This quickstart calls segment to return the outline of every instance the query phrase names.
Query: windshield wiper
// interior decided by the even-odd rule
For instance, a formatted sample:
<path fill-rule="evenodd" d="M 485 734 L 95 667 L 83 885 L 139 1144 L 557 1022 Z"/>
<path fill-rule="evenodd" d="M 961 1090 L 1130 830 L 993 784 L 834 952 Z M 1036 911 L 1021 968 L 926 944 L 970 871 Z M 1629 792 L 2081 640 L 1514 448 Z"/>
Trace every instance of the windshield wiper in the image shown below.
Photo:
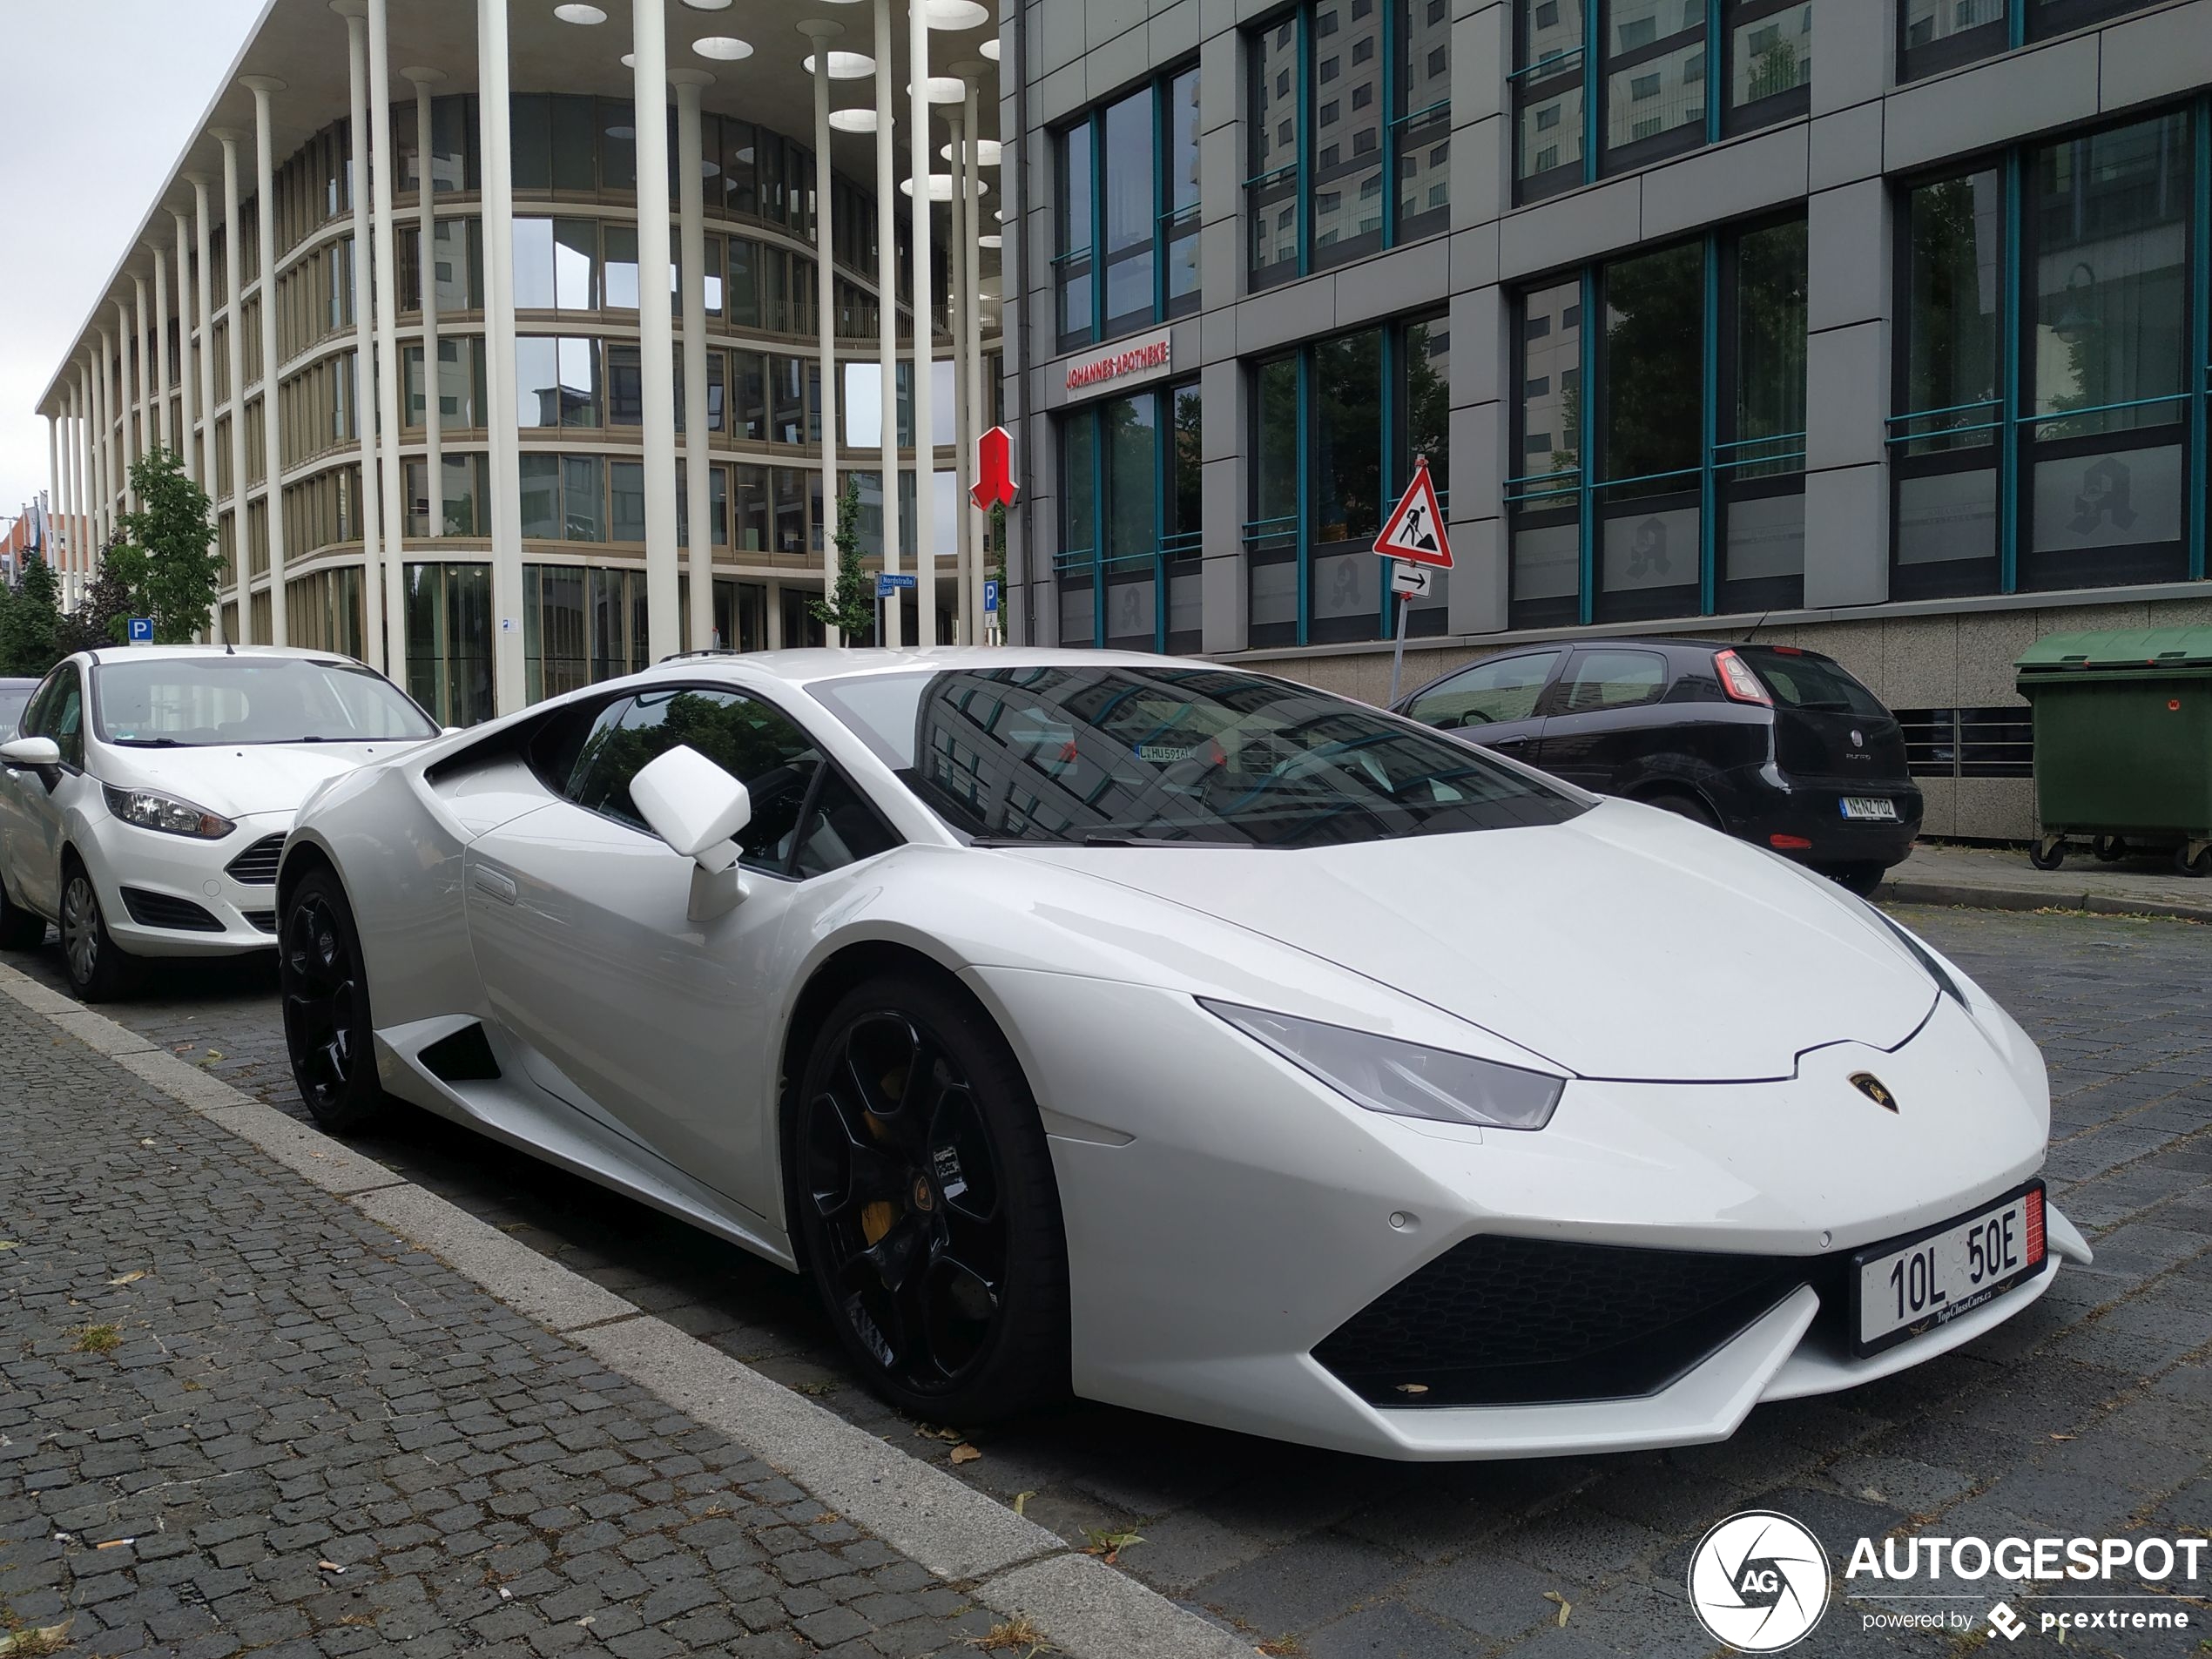
<path fill-rule="evenodd" d="M 196 745 L 189 745 L 176 738 L 165 736 L 150 738 L 118 738 L 108 740 L 117 746 L 158 748 L 169 748 L 185 746 L 202 746 Z"/>

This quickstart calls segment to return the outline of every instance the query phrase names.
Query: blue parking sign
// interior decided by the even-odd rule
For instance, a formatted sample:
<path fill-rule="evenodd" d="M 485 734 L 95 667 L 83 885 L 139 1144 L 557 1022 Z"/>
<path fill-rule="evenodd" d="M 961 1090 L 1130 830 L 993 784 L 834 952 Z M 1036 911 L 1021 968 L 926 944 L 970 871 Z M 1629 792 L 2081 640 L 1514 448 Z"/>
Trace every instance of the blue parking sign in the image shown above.
<path fill-rule="evenodd" d="M 132 645 L 143 645 L 154 644 L 155 627 L 153 619 L 145 617 L 132 617 L 127 619 L 126 631 L 127 643 Z"/>
<path fill-rule="evenodd" d="M 983 585 L 983 609 L 986 613 L 995 613 L 1000 608 L 1000 584 L 996 579 L 987 579 Z"/>

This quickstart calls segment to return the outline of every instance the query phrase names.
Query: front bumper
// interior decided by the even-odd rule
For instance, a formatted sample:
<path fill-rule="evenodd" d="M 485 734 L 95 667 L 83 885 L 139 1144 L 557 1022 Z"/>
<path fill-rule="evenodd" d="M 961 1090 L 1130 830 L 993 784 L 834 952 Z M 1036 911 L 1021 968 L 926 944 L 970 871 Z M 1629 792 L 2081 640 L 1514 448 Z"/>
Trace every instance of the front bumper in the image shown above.
<path fill-rule="evenodd" d="M 1413 1272 L 1467 1240 L 1487 1236 L 1836 1263 L 1858 1249 L 1959 1215 L 2029 1178 L 2042 1164 L 2049 1123 L 2040 1062 L 2026 1044 L 2001 1045 L 1948 998 L 1894 1051 L 1842 1042 L 1804 1053 L 1791 1079 L 1737 1084 L 1571 1083 L 1549 1127 L 1532 1135 L 1447 1126 L 1363 1111 L 1171 991 L 995 968 L 969 976 L 1010 1036 L 1042 1107 L 1069 1244 L 1075 1389 L 1090 1398 L 1307 1444 L 1399 1459 L 1477 1459 L 1658 1447 L 1725 1438 L 1758 1401 L 1844 1388 L 1921 1363 L 2011 1318 L 2048 1288 L 2060 1256 L 2086 1262 L 2088 1249 L 2060 1213 L 2046 1208 L 2049 1258 L 2041 1272 L 1973 1313 L 1866 1359 L 1853 1359 L 1823 1317 L 1820 1271 L 1754 1305 L 1647 1391 L 1632 1396 L 1393 1407 L 1366 1400 L 1314 1355 L 1334 1332 Z M 1847 1079 L 1871 1068 L 1905 1105 L 1898 1114 L 1873 1106 Z"/>
<path fill-rule="evenodd" d="M 203 841 L 150 831 L 106 817 L 93 826 L 91 854 L 87 860 L 111 936 L 129 954 L 148 957 L 231 955 L 276 948 L 275 853 L 290 827 L 293 813 L 260 813 L 238 819 L 236 830 L 219 841 Z"/>

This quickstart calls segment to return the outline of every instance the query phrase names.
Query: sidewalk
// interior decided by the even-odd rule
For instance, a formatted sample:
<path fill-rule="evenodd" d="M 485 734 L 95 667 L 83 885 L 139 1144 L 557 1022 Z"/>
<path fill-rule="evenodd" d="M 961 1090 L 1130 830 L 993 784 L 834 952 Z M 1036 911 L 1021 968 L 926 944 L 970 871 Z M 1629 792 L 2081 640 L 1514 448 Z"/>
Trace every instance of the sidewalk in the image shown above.
<path fill-rule="evenodd" d="M 61 1632 L 15 1650 L 103 1654 L 340 1656 L 407 1642 L 412 1659 L 469 1649 L 504 1656 L 728 1654 L 743 1659 L 974 1654 L 975 1640 L 1029 1613 L 1068 1654 L 1220 1656 L 1249 1649 L 1009 1513 L 543 1258 L 431 1195 L 5 968 L 0 973 L 0 1652 L 27 1633 Z"/>
<path fill-rule="evenodd" d="M 1876 898 L 1895 902 L 2019 910 L 2058 908 L 2117 914 L 2137 914 L 2212 922 L 2212 878 L 2193 879 L 2178 874 L 2168 854 L 2130 856 L 2109 864 L 2099 862 L 2085 843 L 2069 843 L 2066 860 L 2057 871 L 2039 871 L 2029 863 L 2025 848 L 1997 848 L 1925 843 L 1915 846 L 1905 862 L 1892 868 Z"/>

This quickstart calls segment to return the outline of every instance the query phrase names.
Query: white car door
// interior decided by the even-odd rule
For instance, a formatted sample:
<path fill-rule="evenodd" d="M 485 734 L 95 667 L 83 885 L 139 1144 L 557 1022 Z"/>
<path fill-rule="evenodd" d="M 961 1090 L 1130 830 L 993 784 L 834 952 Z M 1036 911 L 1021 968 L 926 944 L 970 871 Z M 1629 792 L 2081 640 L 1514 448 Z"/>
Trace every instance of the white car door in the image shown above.
<path fill-rule="evenodd" d="M 571 759 L 551 764 L 567 779 L 553 803 L 480 837 L 467 851 L 467 909 L 479 974 L 496 1018 L 561 1072 L 537 1081 L 647 1150 L 765 1217 L 778 1214 L 779 1180 L 772 1154 L 777 1062 L 770 1021 L 788 973 L 779 945 L 792 903 L 813 885 L 783 873 L 822 759 L 803 731 L 772 706 L 723 686 L 658 689 L 581 712 Z M 727 914 L 701 924 L 688 920 L 692 865 L 645 829 L 629 798 L 629 781 L 643 765 L 681 742 L 736 774 L 753 793 L 752 821 L 741 837 L 749 896 Z"/>
<path fill-rule="evenodd" d="M 9 782 L 7 820 L 3 827 L 9 866 L 25 907 L 51 918 L 59 915 L 60 861 L 67 813 L 100 786 L 84 772 L 84 705 L 82 676 L 77 664 L 66 662 L 55 671 L 33 700 L 21 735 L 50 737 L 61 751 L 61 766 L 50 780 L 27 770 L 17 770 Z"/>

